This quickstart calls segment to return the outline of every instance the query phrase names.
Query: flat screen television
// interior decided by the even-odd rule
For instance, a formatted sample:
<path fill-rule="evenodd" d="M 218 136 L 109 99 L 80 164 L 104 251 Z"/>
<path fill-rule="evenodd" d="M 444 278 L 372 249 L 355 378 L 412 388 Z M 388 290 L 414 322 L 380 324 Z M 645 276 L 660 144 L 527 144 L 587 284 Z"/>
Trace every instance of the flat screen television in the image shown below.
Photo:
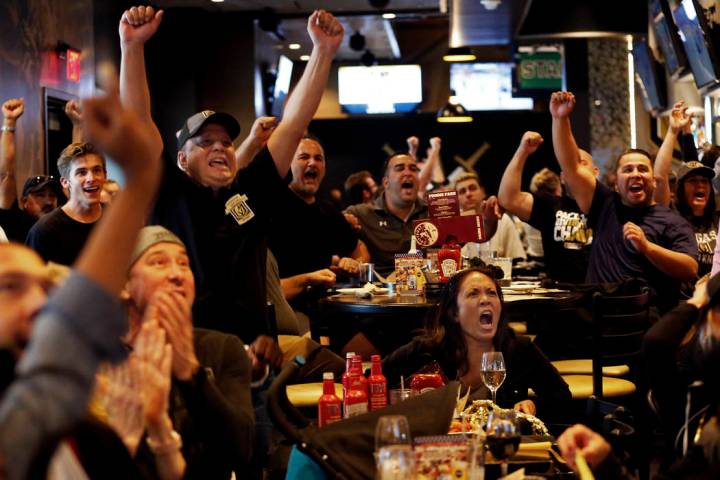
<path fill-rule="evenodd" d="M 658 71 L 661 68 L 654 58 L 652 53 L 645 40 L 635 40 L 633 43 L 633 51 L 634 67 L 636 75 L 636 79 L 641 88 L 643 102 L 646 110 L 654 114 L 658 113 L 666 108 L 667 102 L 666 85 L 664 81 L 664 76 Z"/>
<path fill-rule="evenodd" d="M 679 35 L 687 55 L 689 65 L 698 88 L 708 87 L 717 83 L 718 79 L 717 57 L 715 52 L 717 37 L 720 30 L 716 22 L 707 20 L 705 11 L 696 0 L 682 0 L 673 11 L 673 17 L 678 28 Z"/>
<path fill-rule="evenodd" d="M 283 111 L 285 102 L 289 93 L 293 67 L 293 63 L 290 59 L 283 55 L 280 55 L 278 62 L 278 66 L 275 78 L 275 83 L 273 91 L 273 99 L 271 112 L 272 116 L 280 117 Z"/>
<path fill-rule="evenodd" d="M 669 5 L 666 0 L 651 0 L 650 7 L 650 16 L 655 34 L 657 44 L 659 45 L 665 60 L 665 65 L 668 75 L 673 76 L 680 76 L 687 68 L 687 58 L 680 39 L 677 28 L 673 20 Z"/>
<path fill-rule="evenodd" d="M 421 69 L 419 65 L 380 65 L 371 67 L 357 66 L 343 66 L 338 68 L 338 79 L 339 101 L 342 110 L 347 113 L 356 114 L 375 114 L 404 113 L 416 110 L 422 101 L 422 86 Z"/>
<path fill-rule="evenodd" d="M 457 99 L 468 111 L 509 110 L 532 110 L 534 105 L 533 98 L 513 97 L 512 92 L 512 73 L 513 63 L 457 63 L 451 65 L 450 74 L 450 87 L 455 93 Z"/>

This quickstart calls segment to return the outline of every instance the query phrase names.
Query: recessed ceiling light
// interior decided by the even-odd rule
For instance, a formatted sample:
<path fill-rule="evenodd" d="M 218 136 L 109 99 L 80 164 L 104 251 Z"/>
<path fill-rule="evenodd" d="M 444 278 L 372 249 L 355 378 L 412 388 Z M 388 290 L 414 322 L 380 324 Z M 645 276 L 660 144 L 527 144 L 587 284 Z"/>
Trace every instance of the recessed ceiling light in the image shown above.
<path fill-rule="evenodd" d="M 291 50 L 299 50 L 301 47 L 301 45 L 297 43 L 292 43 L 288 45 L 288 48 Z"/>
<path fill-rule="evenodd" d="M 390 20 L 396 18 L 396 14 L 392 13 L 384 13 L 382 16 L 382 18 Z"/>
<path fill-rule="evenodd" d="M 224 2 L 224 0 L 210 0 L 214 3 L 220 3 Z"/>
<path fill-rule="evenodd" d="M 310 55 L 306 55 L 308 54 L 305 55 L 301 55 L 300 58 L 301 61 L 309 61 L 310 57 Z"/>

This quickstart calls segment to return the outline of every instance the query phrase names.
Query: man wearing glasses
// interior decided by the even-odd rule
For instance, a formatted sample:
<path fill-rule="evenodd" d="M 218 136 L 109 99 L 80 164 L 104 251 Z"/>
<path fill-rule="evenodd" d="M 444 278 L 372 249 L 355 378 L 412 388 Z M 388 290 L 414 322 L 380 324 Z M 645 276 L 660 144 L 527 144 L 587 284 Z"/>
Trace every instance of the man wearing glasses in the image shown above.
<path fill-rule="evenodd" d="M 24 184 L 21 197 L 18 202 L 15 174 L 15 132 L 17 120 L 21 117 L 24 111 L 24 99 L 9 99 L 2 104 L 3 121 L 0 133 L 0 225 L 5 231 L 9 239 L 18 242 L 24 242 L 28 232 L 34 223 L 40 218 L 54 210 L 58 205 L 58 198 L 62 198 L 61 187 L 57 180 L 50 176 L 41 175 L 29 177 Z"/>

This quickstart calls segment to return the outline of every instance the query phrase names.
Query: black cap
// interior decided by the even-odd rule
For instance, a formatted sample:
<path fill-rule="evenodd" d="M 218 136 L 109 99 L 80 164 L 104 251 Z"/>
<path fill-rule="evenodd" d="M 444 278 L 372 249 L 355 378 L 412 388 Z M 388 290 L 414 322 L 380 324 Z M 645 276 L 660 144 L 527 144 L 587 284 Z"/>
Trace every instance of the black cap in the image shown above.
<path fill-rule="evenodd" d="M 230 114 L 221 112 L 217 112 L 210 110 L 205 110 L 189 117 L 184 123 L 177 136 L 178 140 L 178 148 L 182 148 L 188 139 L 193 138 L 204 125 L 211 123 L 218 124 L 224 127 L 233 141 L 239 135 L 241 128 L 239 122 Z"/>
<path fill-rule="evenodd" d="M 714 178 L 715 174 L 714 170 L 708 167 L 697 161 L 690 161 L 682 164 L 678 170 L 677 175 L 678 183 L 684 180 L 689 174 L 701 175 L 711 180 Z"/>
<path fill-rule="evenodd" d="M 22 189 L 22 197 L 27 197 L 28 194 L 32 193 L 36 193 L 47 187 L 52 188 L 56 193 L 61 191 L 61 187 L 58 181 L 53 176 L 40 175 L 27 178 Z"/>

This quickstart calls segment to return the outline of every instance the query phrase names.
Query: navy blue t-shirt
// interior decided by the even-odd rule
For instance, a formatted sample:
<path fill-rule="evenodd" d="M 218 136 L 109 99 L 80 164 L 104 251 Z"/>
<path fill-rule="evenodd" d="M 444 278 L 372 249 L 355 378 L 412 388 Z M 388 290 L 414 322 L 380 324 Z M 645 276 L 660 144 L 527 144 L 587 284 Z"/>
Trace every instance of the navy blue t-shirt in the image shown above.
<path fill-rule="evenodd" d="M 588 217 L 588 222 L 594 233 L 593 247 L 590 257 L 586 281 L 592 283 L 618 282 L 631 278 L 639 278 L 645 280 L 650 288 L 653 302 L 662 313 L 678 304 L 681 281 L 672 278 L 655 267 L 646 257 L 635 250 L 631 243 L 624 240 L 623 227 L 625 223 L 632 222 L 640 227 L 649 241 L 670 250 L 686 254 L 695 259 L 697 255 L 697 247 L 692 229 L 687 221 L 667 207 L 659 205 L 636 208 L 623 205 L 620 196 L 601 183 L 597 182 L 591 207 Z"/>

